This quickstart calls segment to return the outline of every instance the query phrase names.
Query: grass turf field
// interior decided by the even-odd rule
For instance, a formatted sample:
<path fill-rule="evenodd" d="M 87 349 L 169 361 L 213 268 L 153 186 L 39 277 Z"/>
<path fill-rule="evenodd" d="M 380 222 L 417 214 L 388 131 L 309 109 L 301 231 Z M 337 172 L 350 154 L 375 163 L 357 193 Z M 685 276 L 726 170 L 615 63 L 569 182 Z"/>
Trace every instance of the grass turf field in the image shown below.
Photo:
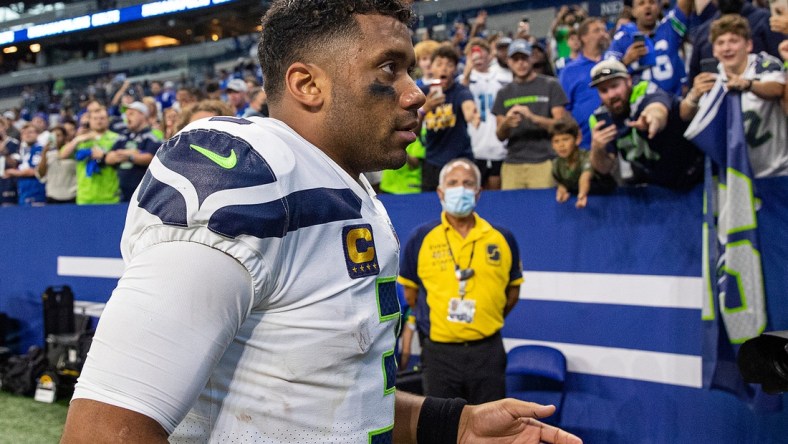
<path fill-rule="evenodd" d="M 52 404 L 48 404 L 34 401 L 32 397 L 23 397 L 14 395 L 0 390 L 0 444 L 57 444 L 60 438 L 67 414 L 68 399 L 59 400 Z"/>

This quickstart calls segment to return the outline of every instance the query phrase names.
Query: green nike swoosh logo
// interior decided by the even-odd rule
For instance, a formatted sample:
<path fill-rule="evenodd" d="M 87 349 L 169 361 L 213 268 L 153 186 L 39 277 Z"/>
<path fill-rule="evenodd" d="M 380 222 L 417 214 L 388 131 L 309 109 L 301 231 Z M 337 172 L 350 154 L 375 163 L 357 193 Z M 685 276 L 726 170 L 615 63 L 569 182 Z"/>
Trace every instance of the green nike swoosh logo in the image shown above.
<path fill-rule="evenodd" d="M 237 159 L 235 151 L 231 149 L 231 153 L 227 156 L 222 156 L 214 152 L 207 149 L 194 144 L 190 144 L 190 148 L 193 149 L 206 157 L 221 167 L 225 169 L 231 169 L 235 167 L 237 163 Z"/>

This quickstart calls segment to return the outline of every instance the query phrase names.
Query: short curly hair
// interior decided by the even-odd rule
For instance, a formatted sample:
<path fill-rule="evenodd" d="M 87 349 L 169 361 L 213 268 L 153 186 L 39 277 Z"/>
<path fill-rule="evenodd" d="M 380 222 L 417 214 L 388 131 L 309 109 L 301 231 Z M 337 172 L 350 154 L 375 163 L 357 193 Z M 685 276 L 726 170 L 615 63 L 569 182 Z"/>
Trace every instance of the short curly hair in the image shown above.
<path fill-rule="evenodd" d="M 263 70 L 266 91 L 271 102 L 280 100 L 284 90 L 285 75 L 290 65 L 298 61 L 308 62 L 317 55 L 325 52 L 326 48 L 334 42 L 354 36 L 360 30 L 354 15 L 380 15 L 394 18 L 409 26 L 414 15 L 406 0 L 275 0 L 262 19 L 262 29 L 261 38 L 258 48 L 258 56 Z"/>

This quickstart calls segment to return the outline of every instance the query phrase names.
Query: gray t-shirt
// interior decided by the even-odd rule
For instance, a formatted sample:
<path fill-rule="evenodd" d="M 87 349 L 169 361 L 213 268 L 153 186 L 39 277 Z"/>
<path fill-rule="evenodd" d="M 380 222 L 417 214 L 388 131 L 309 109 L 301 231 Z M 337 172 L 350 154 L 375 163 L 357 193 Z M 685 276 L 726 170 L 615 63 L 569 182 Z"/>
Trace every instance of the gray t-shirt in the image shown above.
<path fill-rule="evenodd" d="M 552 118 L 551 108 L 556 107 L 562 107 L 567 104 L 568 100 L 561 86 L 555 78 L 541 75 L 537 75 L 532 81 L 524 83 L 511 83 L 503 87 L 496 96 L 492 111 L 497 116 L 504 116 L 516 104 L 527 106 L 534 114 L 545 117 Z M 556 153 L 552 150 L 549 132 L 528 120 L 524 119 L 522 123 L 511 131 L 507 146 L 508 152 L 505 162 L 510 163 L 539 163 L 554 158 Z"/>

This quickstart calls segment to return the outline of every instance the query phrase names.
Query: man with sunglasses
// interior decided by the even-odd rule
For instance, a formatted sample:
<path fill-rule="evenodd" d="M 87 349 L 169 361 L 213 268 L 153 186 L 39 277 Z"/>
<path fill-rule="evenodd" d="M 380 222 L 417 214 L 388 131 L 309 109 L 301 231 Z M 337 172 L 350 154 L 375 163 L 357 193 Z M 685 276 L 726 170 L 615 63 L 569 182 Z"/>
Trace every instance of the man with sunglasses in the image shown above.
<path fill-rule="evenodd" d="M 703 175 L 703 155 L 694 145 L 682 136 L 688 124 L 681 119 L 679 111 L 680 101 L 648 81 L 633 81 L 624 64 L 617 60 L 609 59 L 596 64 L 592 70 L 590 86 L 596 88 L 602 105 L 588 118 L 592 136 L 591 149 L 591 161 L 593 168 L 603 174 L 613 173 L 622 185 L 654 184 L 675 189 L 688 189 L 699 183 Z"/>
<path fill-rule="evenodd" d="M 518 245 L 512 234 L 505 228 L 495 227 L 473 211 L 480 195 L 481 174 L 477 166 L 469 159 L 454 159 L 440 171 L 438 193 L 443 209 L 440 219 L 417 228 L 402 252 L 398 282 L 404 286 L 406 299 L 411 307 L 416 307 L 417 319 L 420 313 L 416 304 L 426 304 L 430 324 L 428 338 L 424 338 L 422 356 L 425 395 L 462 398 L 473 404 L 492 401 L 505 397 L 505 377 L 506 355 L 500 333 L 505 317 L 519 300 L 520 286 L 523 280 Z"/>

